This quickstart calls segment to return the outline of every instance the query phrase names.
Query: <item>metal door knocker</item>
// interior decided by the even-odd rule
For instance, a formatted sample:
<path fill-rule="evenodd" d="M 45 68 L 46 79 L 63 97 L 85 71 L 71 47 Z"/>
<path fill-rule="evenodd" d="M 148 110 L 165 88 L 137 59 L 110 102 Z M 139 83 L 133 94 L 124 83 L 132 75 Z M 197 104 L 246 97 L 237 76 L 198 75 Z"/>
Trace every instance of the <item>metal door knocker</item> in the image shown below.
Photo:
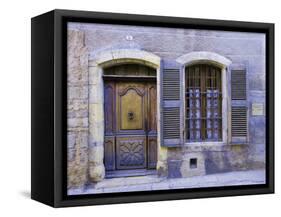
<path fill-rule="evenodd" d="M 128 118 L 129 120 L 133 120 L 134 118 L 134 113 L 130 111 L 129 113 L 128 111 Z"/>

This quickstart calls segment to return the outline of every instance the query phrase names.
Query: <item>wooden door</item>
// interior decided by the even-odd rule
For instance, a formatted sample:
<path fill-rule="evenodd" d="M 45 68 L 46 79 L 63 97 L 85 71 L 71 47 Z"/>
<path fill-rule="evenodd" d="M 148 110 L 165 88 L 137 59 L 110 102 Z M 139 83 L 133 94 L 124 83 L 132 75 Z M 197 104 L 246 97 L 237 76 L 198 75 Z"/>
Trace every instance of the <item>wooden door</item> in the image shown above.
<path fill-rule="evenodd" d="M 107 171 L 122 170 L 155 169 L 156 167 L 157 155 L 157 137 L 156 106 L 156 86 L 155 82 L 144 82 L 112 81 L 110 82 L 105 82 L 104 92 L 105 102 L 105 166 Z"/>

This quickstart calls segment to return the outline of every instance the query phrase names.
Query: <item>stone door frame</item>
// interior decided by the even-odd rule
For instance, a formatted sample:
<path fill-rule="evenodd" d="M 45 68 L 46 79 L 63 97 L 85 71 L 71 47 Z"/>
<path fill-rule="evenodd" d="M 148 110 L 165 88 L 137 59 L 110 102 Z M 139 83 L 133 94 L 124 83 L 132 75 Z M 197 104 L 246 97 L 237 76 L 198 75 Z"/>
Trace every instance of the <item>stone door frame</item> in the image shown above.
<path fill-rule="evenodd" d="M 134 49 L 118 49 L 114 50 L 108 50 L 92 53 L 89 56 L 89 128 L 88 144 L 89 156 L 89 177 L 91 181 L 96 182 L 103 180 L 105 176 L 104 155 L 104 91 L 103 70 L 104 68 L 120 64 L 135 63 L 148 66 L 156 69 L 157 75 L 157 143 L 158 149 L 157 170 L 165 170 L 162 168 L 166 168 L 166 164 L 167 150 L 160 145 L 160 96 L 160 68 L 161 58 L 154 54 L 146 51 Z"/>

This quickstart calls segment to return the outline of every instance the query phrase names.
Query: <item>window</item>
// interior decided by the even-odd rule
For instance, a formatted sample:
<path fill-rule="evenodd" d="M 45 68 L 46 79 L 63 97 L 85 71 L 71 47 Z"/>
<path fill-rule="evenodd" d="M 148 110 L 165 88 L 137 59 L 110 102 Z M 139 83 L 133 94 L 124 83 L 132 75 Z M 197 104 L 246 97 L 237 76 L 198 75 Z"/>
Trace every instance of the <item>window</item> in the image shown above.
<path fill-rule="evenodd" d="M 206 64 L 201 64 L 197 65 L 194 65 L 187 67 L 185 72 L 186 74 L 185 79 L 186 85 L 185 96 L 186 104 L 186 139 L 191 142 L 198 141 L 218 141 L 222 140 L 222 103 L 221 80 L 221 69 L 215 66 L 210 65 Z"/>

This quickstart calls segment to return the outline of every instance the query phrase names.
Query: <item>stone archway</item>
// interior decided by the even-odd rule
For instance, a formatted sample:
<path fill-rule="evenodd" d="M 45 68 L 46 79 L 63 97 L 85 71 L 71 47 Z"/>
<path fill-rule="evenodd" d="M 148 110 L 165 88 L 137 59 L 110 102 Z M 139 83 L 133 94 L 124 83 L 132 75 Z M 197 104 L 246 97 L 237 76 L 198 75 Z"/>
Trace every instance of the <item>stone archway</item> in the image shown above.
<path fill-rule="evenodd" d="M 199 51 L 195 52 L 191 52 L 186 54 L 179 57 L 178 57 L 176 61 L 186 66 L 187 65 L 188 65 L 200 62 L 207 62 L 215 64 L 222 68 L 227 67 L 231 64 L 231 61 L 225 57 L 219 54 L 212 52 L 202 51 Z"/>
<path fill-rule="evenodd" d="M 89 172 L 90 180 L 94 182 L 101 181 L 105 175 L 105 169 L 103 160 L 104 158 L 104 107 L 103 84 L 103 68 L 125 63 L 135 63 L 149 66 L 156 69 L 157 73 L 157 96 L 159 93 L 160 62 L 161 58 L 154 54 L 145 51 L 133 49 L 119 49 L 117 50 L 107 50 L 90 54 L 89 61 L 89 145 Z M 157 124 L 158 130 L 157 134 L 158 140 L 158 157 L 157 168 L 164 164 L 166 154 L 162 153 L 166 151 L 160 147 L 160 118 L 160 100 L 158 96 L 157 103 Z"/>
<path fill-rule="evenodd" d="M 213 52 L 201 51 L 197 51 L 199 52 L 191 52 L 181 56 L 176 59 L 176 61 L 183 65 L 185 67 L 187 67 L 194 64 L 199 64 L 206 63 L 211 64 L 217 66 L 221 68 L 222 76 L 222 91 L 223 95 L 222 104 L 222 109 L 224 114 L 228 114 L 227 118 L 223 118 L 222 129 L 223 127 L 223 136 L 222 141 L 225 145 L 227 142 L 227 128 L 228 130 L 230 116 L 229 115 L 229 109 L 230 105 L 229 96 L 230 91 L 228 86 L 227 85 L 228 82 L 230 78 L 229 77 L 229 71 L 230 73 L 229 67 L 232 62 L 230 60 L 223 56 Z M 185 89 L 185 79 L 183 79 L 183 83 L 182 84 L 184 88 L 182 89 Z"/>

